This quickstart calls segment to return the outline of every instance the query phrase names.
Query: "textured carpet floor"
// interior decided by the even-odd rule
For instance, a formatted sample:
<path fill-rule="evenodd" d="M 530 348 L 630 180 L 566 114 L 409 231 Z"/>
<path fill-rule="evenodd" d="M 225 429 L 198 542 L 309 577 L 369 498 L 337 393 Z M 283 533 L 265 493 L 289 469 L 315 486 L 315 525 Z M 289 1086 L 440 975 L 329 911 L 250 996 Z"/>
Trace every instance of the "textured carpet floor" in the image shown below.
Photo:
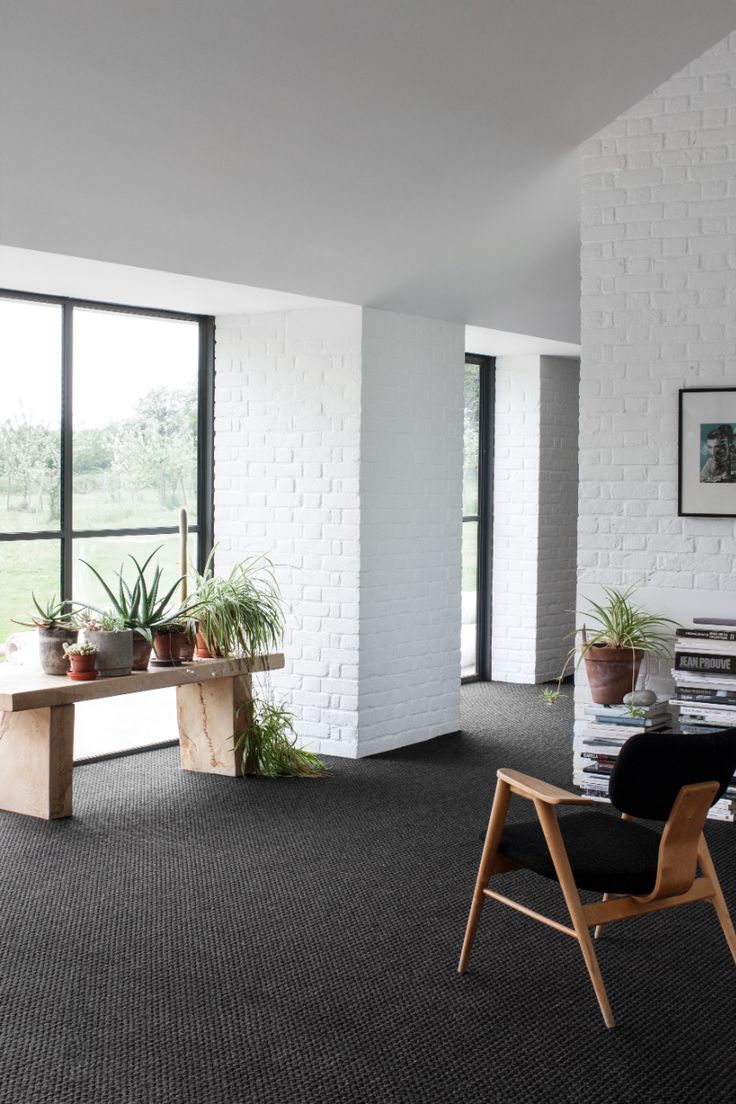
<path fill-rule="evenodd" d="M 455 971 L 497 765 L 509 765 L 570 785 L 570 704 L 548 709 L 534 688 L 475 685 L 463 689 L 464 733 L 363 761 L 332 760 L 329 781 L 243 781 L 181 773 L 174 748 L 76 768 L 74 819 L 49 824 L 0 812 L 0 1101 L 4 1104 L 247 1104 L 595 1101 L 613 1104 L 718 1104 L 735 1099 L 736 972 L 711 909 L 705 904 L 616 925 L 600 943 L 600 962 L 620 1027 L 606 1032 L 574 941 L 499 906 L 487 905 L 467 977 Z M 707 831 L 729 903 L 736 911 L 736 825 L 709 824 Z M 529 903 L 562 917 L 557 887 L 525 873 L 507 875 L 509 888 Z"/>

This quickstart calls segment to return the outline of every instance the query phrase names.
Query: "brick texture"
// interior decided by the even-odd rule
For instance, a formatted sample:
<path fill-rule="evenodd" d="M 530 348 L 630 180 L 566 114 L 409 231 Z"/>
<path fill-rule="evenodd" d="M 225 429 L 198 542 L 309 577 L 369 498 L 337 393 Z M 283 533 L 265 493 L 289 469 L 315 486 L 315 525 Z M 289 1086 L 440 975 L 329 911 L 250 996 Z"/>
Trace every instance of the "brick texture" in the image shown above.
<path fill-rule="evenodd" d="M 599 585 L 640 585 L 639 602 L 687 623 L 693 615 L 736 615 L 736 549 L 733 520 L 677 517 L 678 388 L 736 387 L 736 35 L 732 35 L 693 62 L 587 143 L 582 150 L 582 355 L 580 433 L 579 605 L 586 595 L 597 596 Z M 652 667 L 648 683 L 664 693 L 670 688 L 667 664 Z M 578 681 L 578 705 L 588 696 L 583 675 Z"/>
<path fill-rule="evenodd" d="M 531 356 L 504 356 L 496 359 L 496 398 L 494 432 L 494 492 L 492 677 L 499 681 L 531 683 L 552 679 L 560 673 L 568 646 L 565 635 L 574 628 L 573 610 L 575 598 L 576 559 L 578 362 L 574 359 Z"/>
<path fill-rule="evenodd" d="M 288 608 L 285 671 L 271 675 L 276 694 L 294 711 L 301 743 L 331 755 L 358 756 L 422 740 L 459 728 L 461 521 L 464 332 L 461 326 L 370 310 L 348 307 L 218 319 L 216 352 L 215 525 L 218 570 L 255 553 L 266 552 L 274 562 Z"/>
<path fill-rule="evenodd" d="M 366 309 L 364 319 L 361 443 L 361 537 L 359 742 L 361 754 L 410 743 L 459 729 L 464 328 L 458 325 Z"/>
<path fill-rule="evenodd" d="M 266 552 L 274 563 L 288 611 L 285 643 L 286 669 L 271 676 L 276 693 L 294 710 L 301 744 L 350 757 L 357 754 L 359 591 L 359 441 L 361 374 L 361 312 L 357 307 L 217 318 L 215 413 L 215 530 L 218 570 L 226 570 L 235 560 Z"/>

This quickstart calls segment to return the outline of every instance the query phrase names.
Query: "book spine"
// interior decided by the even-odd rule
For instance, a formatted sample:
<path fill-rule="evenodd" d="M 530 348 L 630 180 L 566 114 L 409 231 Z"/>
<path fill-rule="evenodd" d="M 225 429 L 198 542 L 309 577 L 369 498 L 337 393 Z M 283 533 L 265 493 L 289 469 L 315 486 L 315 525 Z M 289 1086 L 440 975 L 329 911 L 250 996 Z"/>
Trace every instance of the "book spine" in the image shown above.
<path fill-rule="evenodd" d="M 676 691 L 676 702 L 679 704 L 683 702 L 695 702 L 719 704 L 724 706 L 733 705 L 736 709 L 736 691 L 721 691 L 705 689 L 700 690 L 693 688 L 681 688 Z"/>
<path fill-rule="evenodd" d="M 675 654 L 682 652 L 689 652 L 698 654 L 717 655 L 731 655 L 736 653 L 736 642 L 692 640 L 681 640 L 676 642 L 675 647 Z"/>
<path fill-rule="evenodd" d="M 736 688 L 736 684 L 730 676 L 726 675 L 713 676 L 705 672 L 685 672 L 672 669 L 671 673 L 675 683 L 678 688 L 723 690 L 732 691 Z"/>
<path fill-rule="evenodd" d="M 719 630 L 691 629 L 681 628 L 676 630 L 676 637 L 691 640 L 717 641 L 730 642 L 736 642 L 736 631 L 730 630 Z"/>
<path fill-rule="evenodd" d="M 675 670 L 679 672 L 686 671 L 690 673 L 707 673 L 712 675 L 727 676 L 736 675 L 736 654 L 730 655 L 719 655 L 691 652 L 675 652 Z"/>
<path fill-rule="evenodd" d="M 600 724 L 611 725 L 623 728 L 635 728 L 638 730 L 645 728 L 650 729 L 665 726 L 671 719 L 669 712 L 657 718 L 647 718 L 615 716 L 607 716 L 598 714 L 594 715 L 593 719 Z"/>

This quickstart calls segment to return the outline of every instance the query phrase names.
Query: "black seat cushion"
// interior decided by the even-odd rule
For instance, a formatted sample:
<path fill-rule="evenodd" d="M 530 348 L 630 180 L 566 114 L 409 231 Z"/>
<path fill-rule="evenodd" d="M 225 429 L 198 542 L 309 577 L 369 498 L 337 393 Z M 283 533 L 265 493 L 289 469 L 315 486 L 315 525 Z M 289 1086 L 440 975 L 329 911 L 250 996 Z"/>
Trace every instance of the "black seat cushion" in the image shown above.
<path fill-rule="evenodd" d="M 655 884 L 660 837 L 657 833 L 635 822 L 621 820 L 597 811 L 587 811 L 557 816 L 577 887 L 594 891 L 642 896 L 651 892 Z M 499 852 L 513 861 L 546 877 L 558 880 L 541 826 L 538 820 L 505 825 Z"/>

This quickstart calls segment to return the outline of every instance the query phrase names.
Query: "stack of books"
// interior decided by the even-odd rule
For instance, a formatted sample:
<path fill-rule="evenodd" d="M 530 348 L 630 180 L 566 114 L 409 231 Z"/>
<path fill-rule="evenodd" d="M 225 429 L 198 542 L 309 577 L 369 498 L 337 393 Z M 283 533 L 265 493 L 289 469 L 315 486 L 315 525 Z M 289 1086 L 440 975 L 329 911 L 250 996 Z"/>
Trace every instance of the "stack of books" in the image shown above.
<path fill-rule="evenodd" d="M 602 705 L 593 703 L 586 705 L 582 722 L 577 723 L 573 746 L 573 783 L 582 790 L 585 795 L 597 800 L 607 801 L 609 780 L 617 756 L 622 746 L 630 736 L 643 731 L 668 728 L 672 721 L 668 699 L 661 699 L 649 706 L 636 709 L 633 713 L 628 705 Z"/>
<path fill-rule="evenodd" d="M 675 683 L 675 696 L 670 703 L 678 707 L 680 729 L 696 737 L 701 732 L 726 727 L 736 727 L 736 621 L 709 622 L 705 619 L 695 619 L 693 628 L 678 628 L 675 649 L 675 663 L 672 673 Z M 724 797 L 710 810 L 709 817 L 732 821 L 736 819 L 736 775 Z"/>

